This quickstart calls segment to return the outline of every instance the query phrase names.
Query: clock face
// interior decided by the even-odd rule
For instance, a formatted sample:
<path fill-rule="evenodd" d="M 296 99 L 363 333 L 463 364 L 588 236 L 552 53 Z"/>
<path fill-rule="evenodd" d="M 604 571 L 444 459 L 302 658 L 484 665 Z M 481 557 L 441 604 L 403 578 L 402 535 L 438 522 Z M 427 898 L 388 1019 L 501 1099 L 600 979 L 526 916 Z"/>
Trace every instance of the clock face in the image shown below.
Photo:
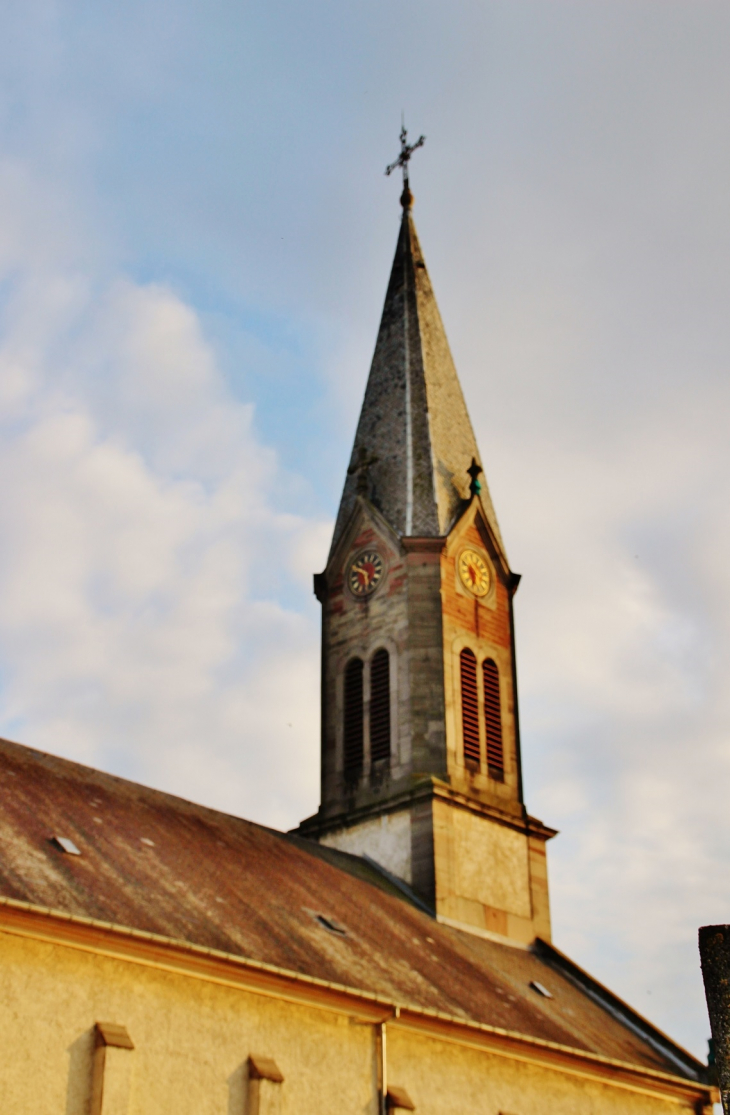
<path fill-rule="evenodd" d="M 491 573 L 483 557 L 471 549 L 466 549 L 461 554 L 458 560 L 458 569 L 460 578 L 463 584 L 471 593 L 480 598 L 486 596 L 491 586 Z"/>
<path fill-rule="evenodd" d="M 372 549 L 361 552 L 352 560 L 347 573 L 347 582 L 352 593 L 358 597 L 366 597 L 376 590 L 382 579 L 384 571 L 384 565 L 383 560 L 377 550 Z"/>

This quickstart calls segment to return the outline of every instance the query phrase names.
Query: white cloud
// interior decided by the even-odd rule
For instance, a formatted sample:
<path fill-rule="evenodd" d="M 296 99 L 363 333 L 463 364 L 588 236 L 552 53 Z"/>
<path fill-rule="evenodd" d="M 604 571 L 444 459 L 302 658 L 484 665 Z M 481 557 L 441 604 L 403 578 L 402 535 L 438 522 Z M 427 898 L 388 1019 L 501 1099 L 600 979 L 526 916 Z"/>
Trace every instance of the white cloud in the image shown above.
<path fill-rule="evenodd" d="M 329 526 L 275 510 L 272 494 L 281 475 L 275 454 L 255 436 L 252 408 L 231 397 L 193 309 L 166 287 L 87 271 L 83 280 L 63 255 L 45 251 L 36 263 L 34 223 L 26 213 L 40 206 L 32 189 L 4 211 L 3 224 L 17 230 L 4 236 L 3 276 L 10 287 L 0 350 L 0 532 L 4 540 L 0 556 L 0 722 L 9 736 L 272 823 L 286 824 L 303 805 L 316 806 L 318 694 L 317 629 L 311 617 L 278 604 L 275 577 L 300 576 L 303 555 L 310 572 L 323 558 Z M 278 773 L 272 793 L 272 756 Z"/>
<path fill-rule="evenodd" d="M 524 576 L 516 605 L 527 799 L 533 812 L 563 831 L 549 849 L 556 943 L 701 1056 L 707 1027 L 696 946 L 697 926 L 727 919 L 730 896 L 725 867 L 730 828 L 725 799 L 730 760 L 727 677 L 730 673 L 730 584 L 727 573 L 730 453 L 723 430 L 730 401 L 728 384 L 704 380 L 693 384 L 693 406 L 667 392 L 650 408 L 594 429 L 591 445 L 564 444 L 539 429 L 540 407 L 545 431 L 561 429 L 556 418 L 526 397 L 523 412 L 525 430 L 490 431 L 494 455 L 517 465 L 500 506 L 511 557 Z M 581 395 L 579 374 L 564 389 Z"/>

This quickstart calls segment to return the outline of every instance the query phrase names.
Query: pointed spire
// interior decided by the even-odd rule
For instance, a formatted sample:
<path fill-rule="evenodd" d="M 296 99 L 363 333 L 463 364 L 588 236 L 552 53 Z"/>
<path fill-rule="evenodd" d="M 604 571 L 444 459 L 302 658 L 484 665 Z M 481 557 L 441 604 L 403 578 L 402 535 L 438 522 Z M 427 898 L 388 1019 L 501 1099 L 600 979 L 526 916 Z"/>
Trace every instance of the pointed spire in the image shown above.
<path fill-rule="evenodd" d="M 477 462 L 480 457 L 467 409 L 418 240 L 411 212 L 412 198 L 404 172 L 403 216 L 379 331 L 332 543 L 334 549 L 352 512 L 358 494 L 365 496 L 378 508 L 399 536 L 445 536 L 472 495 L 479 499 L 499 547 L 504 549 L 487 486 Z M 411 150 L 401 135 L 404 150 L 389 170 L 401 164 L 406 172 Z"/>

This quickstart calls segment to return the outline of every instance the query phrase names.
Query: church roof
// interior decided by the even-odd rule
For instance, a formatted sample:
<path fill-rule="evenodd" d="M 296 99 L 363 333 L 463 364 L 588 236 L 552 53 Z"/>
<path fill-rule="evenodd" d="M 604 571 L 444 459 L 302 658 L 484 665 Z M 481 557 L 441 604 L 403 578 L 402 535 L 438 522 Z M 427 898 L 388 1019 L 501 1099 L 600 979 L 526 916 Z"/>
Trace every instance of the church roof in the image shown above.
<path fill-rule="evenodd" d="M 480 461 L 479 451 L 413 221 L 410 205 L 405 206 L 371 368 L 333 538 L 332 553 L 348 521 L 358 493 L 368 496 L 399 535 L 438 536 L 447 534 L 470 495 L 468 470 L 473 460 Z M 486 482 L 482 476 L 480 496 L 488 523 L 504 556 L 504 548 Z"/>
<path fill-rule="evenodd" d="M 407 1008 L 431 1011 L 652 1070 L 702 1080 L 703 1066 L 545 943 L 527 949 L 505 945 L 441 924 L 406 899 L 397 887 L 368 862 L 8 741 L 0 741 L 0 902 L 13 901 L 162 936 L 381 997 Z M 534 985 L 541 984 L 553 997 L 544 997 Z"/>

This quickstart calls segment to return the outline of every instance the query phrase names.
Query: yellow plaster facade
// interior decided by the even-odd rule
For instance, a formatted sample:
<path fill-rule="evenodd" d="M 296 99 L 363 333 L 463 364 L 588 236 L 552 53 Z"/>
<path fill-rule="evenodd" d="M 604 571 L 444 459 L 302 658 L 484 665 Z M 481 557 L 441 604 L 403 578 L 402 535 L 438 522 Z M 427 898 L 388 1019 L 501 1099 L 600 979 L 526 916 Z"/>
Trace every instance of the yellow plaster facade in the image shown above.
<path fill-rule="evenodd" d="M 135 1049 L 109 1049 L 102 1115 L 340 1115 L 344 1112 L 379 1115 L 378 1079 L 406 1090 L 420 1115 L 457 1115 L 467 1111 L 487 1115 L 617 1115 L 629 1109 L 636 1115 L 665 1115 L 677 1111 L 702 1112 L 710 1100 L 710 1090 L 680 1078 L 426 1012 L 387 1003 L 372 996 L 147 935 L 62 916 L 6 901 L 0 910 L 0 1035 L 3 1050 L 2 1115 L 49 1113 L 92 1115 L 96 1022 L 109 1021 L 126 1028 Z M 274 1060 L 284 1080 L 280 1084 L 260 1079 L 252 1090 L 247 1060 L 252 1053 Z M 378 1043 L 378 1027 L 385 1022 L 387 1042 Z"/>

